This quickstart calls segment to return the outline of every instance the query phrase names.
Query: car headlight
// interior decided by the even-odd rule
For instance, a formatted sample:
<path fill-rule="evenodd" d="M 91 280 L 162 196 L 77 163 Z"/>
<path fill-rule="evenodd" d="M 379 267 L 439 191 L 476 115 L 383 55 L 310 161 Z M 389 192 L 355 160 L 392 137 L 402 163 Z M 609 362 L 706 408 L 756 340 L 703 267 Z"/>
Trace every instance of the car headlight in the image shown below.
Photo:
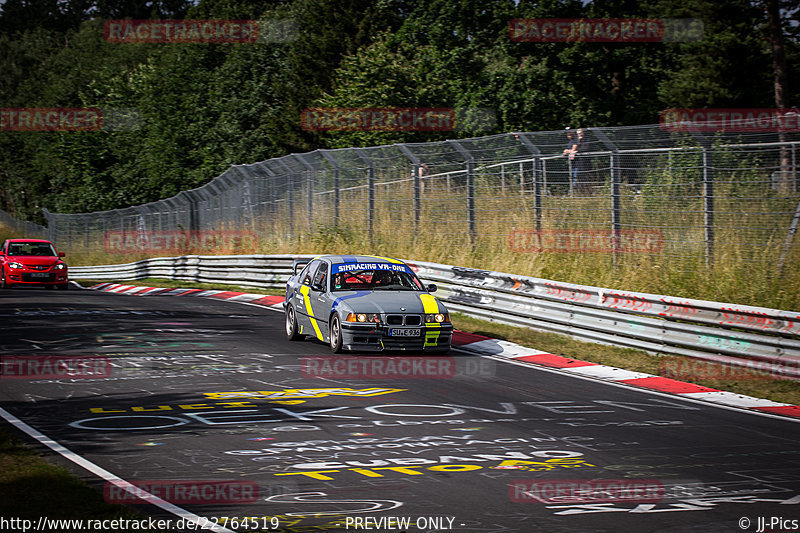
<path fill-rule="evenodd" d="M 426 314 L 425 319 L 427 323 L 439 323 L 450 322 L 450 317 L 449 313 L 438 313 L 434 314 Z"/>
<path fill-rule="evenodd" d="M 370 314 L 360 313 L 349 313 L 346 319 L 347 322 L 355 322 L 366 323 L 368 322 L 379 323 L 380 321 L 379 315 L 374 313 Z"/>
<path fill-rule="evenodd" d="M 24 265 L 18 262 L 12 262 L 8 263 L 8 266 L 13 269 L 23 269 L 25 268 Z"/>
<path fill-rule="evenodd" d="M 66 269 L 66 264 L 62 263 L 59 263 L 54 266 L 55 271 L 56 270 L 62 270 Z"/>

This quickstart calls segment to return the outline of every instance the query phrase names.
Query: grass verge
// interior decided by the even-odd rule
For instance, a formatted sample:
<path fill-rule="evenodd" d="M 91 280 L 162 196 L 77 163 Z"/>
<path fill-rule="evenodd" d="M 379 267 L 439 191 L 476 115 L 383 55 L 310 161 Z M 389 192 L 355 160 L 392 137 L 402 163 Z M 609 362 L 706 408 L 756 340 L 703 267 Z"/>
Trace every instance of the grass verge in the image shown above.
<path fill-rule="evenodd" d="M 104 501 L 102 493 L 88 485 L 64 468 L 51 464 L 36 451 L 27 446 L 21 441 L 6 427 L 0 425 L 0 516 L 8 518 L 18 518 L 26 520 L 34 520 L 40 517 L 55 519 L 111 520 L 116 519 L 142 520 L 147 517 L 121 505 L 111 504 Z"/>

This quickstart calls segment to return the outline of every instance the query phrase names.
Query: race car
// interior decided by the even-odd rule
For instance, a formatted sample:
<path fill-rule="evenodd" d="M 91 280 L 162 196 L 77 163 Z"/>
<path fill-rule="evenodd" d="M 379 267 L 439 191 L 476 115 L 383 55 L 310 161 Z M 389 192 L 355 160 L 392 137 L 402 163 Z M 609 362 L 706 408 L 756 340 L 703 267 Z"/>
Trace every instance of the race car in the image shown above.
<path fill-rule="evenodd" d="M 410 266 L 397 259 L 376 256 L 346 255 L 323 255 L 308 261 L 295 261 L 294 274 L 287 282 L 284 306 L 286 335 L 289 340 L 298 340 L 306 335 L 328 343 L 335 354 L 344 351 L 409 351 L 429 353 L 445 353 L 450 350 L 453 328 L 447 308 L 430 293 L 437 291 L 435 285 L 424 286 Z"/>
<path fill-rule="evenodd" d="M 9 239 L 4 242 L 0 251 L 0 288 L 5 288 L 12 285 L 25 286 L 42 286 L 51 288 L 68 289 L 68 271 L 67 264 L 61 259 L 66 255 L 62 252 L 57 252 L 54 246 L 50 241 L 38 239 Z"/>

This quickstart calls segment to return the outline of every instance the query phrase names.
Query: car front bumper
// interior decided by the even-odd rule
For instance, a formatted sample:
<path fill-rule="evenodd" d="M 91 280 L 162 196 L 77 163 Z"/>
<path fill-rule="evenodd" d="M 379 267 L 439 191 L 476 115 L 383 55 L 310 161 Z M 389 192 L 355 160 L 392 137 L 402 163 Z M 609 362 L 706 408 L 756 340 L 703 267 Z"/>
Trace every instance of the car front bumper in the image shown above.
<path fill-rule="evenodd" d="M 17 271 L 6 271 L 6 283 L 10 285 L 38 286 L 63 285 L 68 284 L 68 275 L 64 272 L 32 272 L 16 270 Z"/>
<path fill-rule="evenodd" d="M 379 352 L 384 351 L 408 351 L 432 353 L 444 353 L 450 350 L 453 330 L 452 324 L 444 324 L 433 327 L 427 325 L 411 328 L 395 328 L 387 326 L 370 324 L 356 324 L 348 322 L 342 322 L 342 348 L 352 351 Z M 390 335 L 390 329 L 419 329 L 421 334 L 413 336 L 400 336 Z"/>

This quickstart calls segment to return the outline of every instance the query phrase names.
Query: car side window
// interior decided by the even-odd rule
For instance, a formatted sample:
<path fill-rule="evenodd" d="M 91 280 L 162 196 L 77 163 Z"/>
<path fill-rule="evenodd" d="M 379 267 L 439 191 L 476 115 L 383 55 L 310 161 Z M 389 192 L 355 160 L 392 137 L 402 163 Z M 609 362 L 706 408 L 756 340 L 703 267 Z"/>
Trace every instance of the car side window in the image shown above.
<path fill-rule="evenodd" d="M 311 285 L 314 278 L 315 273 L 321 262 L 322 261 L 316 260 L 310 263 L 302 275 L 302 284 L 307 286 Z"/>
<path fill-rule="evenodd" d="M 313 286 L 323 287 L 322 288 L 324 291 L 326 289 L 328 274 L 328 264 L 322 261 L 313 279 Z"/>

